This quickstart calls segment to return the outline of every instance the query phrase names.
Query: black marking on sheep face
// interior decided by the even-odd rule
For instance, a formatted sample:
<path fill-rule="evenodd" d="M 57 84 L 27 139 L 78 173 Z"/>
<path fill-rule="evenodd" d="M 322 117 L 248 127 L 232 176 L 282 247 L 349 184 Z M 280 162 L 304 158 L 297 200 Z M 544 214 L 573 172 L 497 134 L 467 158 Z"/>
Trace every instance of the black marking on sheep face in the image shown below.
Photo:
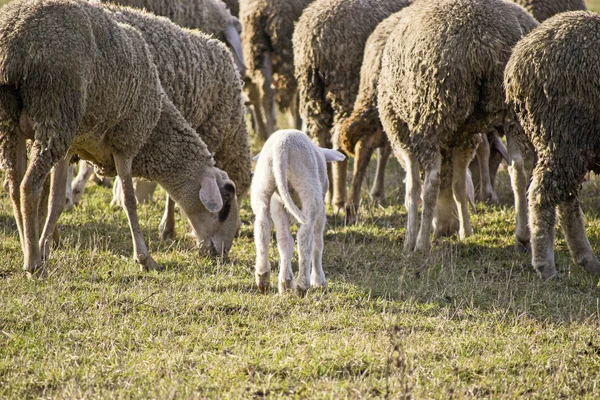
<path fill-rule="evenodd" d="M 226 221 L 230 213 L 231 207 L 231 201 L 235 195 L 235 185 L 228 183 L 223 186 L 221 190 L 221 194 L 223 199 L 223 206 L 218 215 L 219 222 L 223 222 Z"/>

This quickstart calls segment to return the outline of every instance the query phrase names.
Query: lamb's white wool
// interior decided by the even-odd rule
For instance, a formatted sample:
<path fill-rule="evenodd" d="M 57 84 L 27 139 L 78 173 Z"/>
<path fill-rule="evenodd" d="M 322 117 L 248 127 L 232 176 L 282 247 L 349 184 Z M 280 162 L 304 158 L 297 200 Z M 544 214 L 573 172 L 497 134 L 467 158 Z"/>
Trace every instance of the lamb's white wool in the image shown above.
<path fill-rule="evenodd" d="M 301 224 L 298 233 L 299 267 L 298 290 L 302 295 L 312 286 L 326 287 L 326 282 L 322 266 L 323 236 L 326 218 L 324 201 L 329 184 L 326 165 L 326 161 L 343 161 L 346 156 L 336 151 L 317 147 L 303 132 L 295 130 L 281 130 L 274 133 L 266 142 L 258 159 L 251 187 L 251 204 L 255 217 L 256 270 L 255 274 L 258 287 L 263 292 L 269 287 L 271 268 L 268 259 L 268 247 L 271 235 L 271 218 L 275 226 L 280 256 L 279 293 L 296 288 L 291 263 L 294 241 L 290 231 L 290 219 L 295 220 Z"/>

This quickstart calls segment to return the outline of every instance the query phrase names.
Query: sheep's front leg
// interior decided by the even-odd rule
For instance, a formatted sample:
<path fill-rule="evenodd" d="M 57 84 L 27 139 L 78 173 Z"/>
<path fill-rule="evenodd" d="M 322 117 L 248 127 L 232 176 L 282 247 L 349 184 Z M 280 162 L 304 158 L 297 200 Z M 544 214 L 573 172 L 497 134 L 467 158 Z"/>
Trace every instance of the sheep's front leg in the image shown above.
<path fill-rule="evenodd" d="M 405 206 L 408 212 L 407 224 L 403 249 L 406 253 L 414 250 L 417 241 L 418 229 L 418 211 L 421 194 L 421 188 L 420 165 L 415 157 L 406 151 L 403 151 L 402 158 L 403 158 L 406 170 L 406 185 Z"/>
<path fill-rule="evenodd" d="M 482 140 L 479 145 L 476 152 L 478 159 L 480 178 L 479 187 L 480 191 L 479 196 L 480 200 L 492 204 L 498 204 L 498 199 L 491 182 L 489 165 L 490 153 L 490 146 L 486 133 L 482 135 Z"/>
<path fill-rule="evenodd" d="M 431 232 L 433 218 L 441 181 L 441 154 L 438 152 L 433 155 L 433 159 L 429 167 L 426 171 L 423 194 L 423 208 L 420 228 L 415 249 L 417 251 L 426 253 L 430 251 L 431 247 L 431 240 L 430 236 Z"/>
<path fill-rule="evenodd" d="M 555 267 L 554 260 L 555 220 L 556 219 L 555 208 L 556 204 L 549 197 L 544 187 L 551 178 L 541 165 L 538 165 L 534 171 L 529 193 L 529 208 L 531 232 L 532 236 L 531 245 L 533 266 L 543 279 L 548 279 L 558 275 Z"/>
<path fill-rule="evenodd" d="M 472 235 L 472 227 L 470 222 L 469 209 L 469 202 L 467 190 L 467 169 L 472 157 L 472 151 L 469 149 L 460 149 L 458 148 L 453 150 L 452 161 L 453 168 L 452 179 L 452 184 L 454 200 L 457 208 L 459 220 L 459 234 L 460 240 Z M 480 159 L 480 165 L 483 163 Z"/>
<path fill-rule="evenodd" d="M 40 240 L 40 247 L 42 250 L 42 259 L 47 260 L 49 256 L 52 239 L 56 226 L 58 220 L 65 207 L 66 189 L 69 174 L 71 154 L 69 153 L 66 157 L 61 160 L 54 168 L 51 174 L 49 195 L 48 214 Z"/>
<path fill-rule="evenodd" d="M 66 182 L 65 205 L 65 209 L 68 211 L 72 210 L 72 209 L 74 205 L 72 185 L 74 167 L 73 165 L 69 163 Z"/>
<path fill-rule="evenodd" d="M 310 279 L 313 248 L 314 227 L 315 223 L 314 219 L 309 218 L 305 224 L 301 224 L 297 234 L 298 240 L 299 270 L 297 288 L 298 294 L 302 296 L 305 295 L 310 287 Z"/>
<path fill-rule="evenodd" d="M 322 264 L 322 258 L 324 247 L 324 239 L 323 237 L 325 229 L 326 217 L 323 204 L 320 209 L 318 216 L 315 221 L 314 228 L 313 238 L 312 261 L 311 286 L 326 288 L 327 286 Z"/>
<path fill-rule="evenodd" d="M 285 209 L 279 196 L 275 194 L 272 199 L 271 206 L 271 214 L 277 235 L 277 243 L 280 257 L 278 285 L 279 293 L 282 294 L 287 291 L 296 289 L 292 267 L 292 257 L 294 246 L 294 240 L 290 230 L 290 223 L 288 214 Z"/>
<path fill-rule="evenodd" d="M 385 139 L 385 144 L 377 149 L 377 164 L 374 182 L 370 192 L 370 197 L 372 205 L 386 205 L 385 191 L 385 187 L 384 183 L 386 166 L 392 151 L 390 143 Z"/>
<path fill-rule="evenodd" d="M 136 209 L 137 203 L 135 196 L 135 191 L 132 176 L 132 159 L 123 157 L 119 155 L 113 154 L 117 173 L 121 180 L 124 204 L 124 208 L 128 218 L 133 241 L 134 251 L 134 258 L 141 266 L 142 270 L 160 270 L 161 268 L 152 258 L 145 243 L 141 229 L 139 225 Z"/>
<path fill-rule="evenodd" d="M 270 283 L 271 267 L 268 258 L 268 249 L 271 236 L 271 221 L 269 213 L 270 203 L 270 198 L 271 194 L 267 195 L 263 194 L 260 199 L 252 198 L 252 208 L 255 215 L 254 232 L 254 236 L 256 252 L 255 276 L 257 285 L 260 291 L 264 293 L 268 290 Z"/>
<path fill-rule="evenodd" d="M 159 234 L 161 240 L 166 240 L 175 237 L 175 203 L 173 199 L 167 194 L 166 199 L 165 211 L 159 226 Z"/>
<path fill-rule="evenodd" d="M 578 199 L 574 199 L 559 204 L 558 208 L 559 220 L 562 228 L 572 257 L 575 263 L 581 266 L 588 271 L 597 275 L 600 274 L 600 263 L 597 259 L 592 249 L 585 231 L 585 223 L 580 205 Z"/>
<path fill-rule="evenodd" d="M 527 178 L 525 170 L 523 157 L 516 140 L 512 136 L 512 134 L 507 134 L 507 143 L 509 158 L 509 173 L 514 196 L 516 223 L 515 233 L 516 239 L 515 248 L 518 250 L 529 249 L 530 245 L 531 236 L 528 224 L 527 187 Z"/>

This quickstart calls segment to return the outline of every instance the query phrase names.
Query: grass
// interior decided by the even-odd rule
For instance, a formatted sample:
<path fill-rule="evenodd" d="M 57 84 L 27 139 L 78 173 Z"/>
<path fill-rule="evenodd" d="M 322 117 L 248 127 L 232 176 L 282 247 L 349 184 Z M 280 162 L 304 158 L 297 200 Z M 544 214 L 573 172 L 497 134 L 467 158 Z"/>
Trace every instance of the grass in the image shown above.
<path fill-rule="evenodd" d="M 168 269 L 161 273 L 141 273 L 131 259 L 131 240 L 124 212 L 109 208 L 110 190 L 91 185 L 82 205 L 61 217 L 62 243 L 53 253 L 47 279 L 28 281 L 21 271 L 22 255 L 7 193 L 0 193 L 0 398 L 71 397 L 239 398 L 244 397 L 357 398 L 537 397 L 542 398 L 571 397 L 593 398 L 597 395 L 600 366 L 599 310 L 597 281 L 572 264 L 563 239 L 557 242 L 557 263 L 563 278 L 557 282 L 540 283 L 529 264 L 529 255 L 512 251 L 513 213 L 507 175 L 501 173 L 499 187 L 503 206 L 479 208 L 473 219 L 475 235 L 462 243 L 453 237 L 438 244 L 429 257 L 403 255 L 401 251 L 406 214 L 399 202 L 403 195 L 401 170 L 395 161 L 388 175 L 389 207 L 380 208 L 363 207 L 358 225 L 344 227 L 336 216 L 329 215 L 324 262 L 330 290 L 309 292 L 307 298 L 260 293 L 254 288 L 252 222 L 247 200 L 243 208 L 244 225 L 227 262 L 199 258 L 182 219 L 178 219 L 178 240 L 159 242 L 156 229 L 161 215 L 162 191 L 158 203 L 138 207 L 142 227 L 154 257 Z M 596 203 L 600 185 L 595 179 L 585 184 L 584 195 L 590 240 L 596 249 L 600 243 L 600 220 Z M 277 253 L 273 242 L 271 259 L 275 265 Z"/>

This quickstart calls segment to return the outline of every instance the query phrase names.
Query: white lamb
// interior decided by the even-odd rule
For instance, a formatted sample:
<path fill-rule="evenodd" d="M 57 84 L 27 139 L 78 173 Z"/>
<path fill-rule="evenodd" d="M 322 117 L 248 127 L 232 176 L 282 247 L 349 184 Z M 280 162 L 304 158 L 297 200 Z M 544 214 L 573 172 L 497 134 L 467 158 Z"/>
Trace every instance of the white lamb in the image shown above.
<path fill-rule="evenodd" d="M 326 287 L 326 281 L 322 266 L 323 236 L 326 220 L 324 199 L 329 185 L 326 165 L 326 161 L 343 161 L 346 156 L 336 151 L 317 147 L 304 132 L 294 130 L 280 130 L 271 135 L 265 144 L 259 156 L 251 186 L 251 204 L 255 217 L 254 233 L 256 248 L 256 281 L 259 289 L 264 292 L 269 288 L 271 268 L 268 258 L 268 249 L 271 236 L 271 217 L 275 226 L 280 257 L 280 268 L 278 281 L 279 293 L 296 289 L 291 263 L 294 241 L 290 231 L 290 217 L 301 224 L 298 233 L 299 273 L 297 289 L 302 296 L 311 286 Z"/>

